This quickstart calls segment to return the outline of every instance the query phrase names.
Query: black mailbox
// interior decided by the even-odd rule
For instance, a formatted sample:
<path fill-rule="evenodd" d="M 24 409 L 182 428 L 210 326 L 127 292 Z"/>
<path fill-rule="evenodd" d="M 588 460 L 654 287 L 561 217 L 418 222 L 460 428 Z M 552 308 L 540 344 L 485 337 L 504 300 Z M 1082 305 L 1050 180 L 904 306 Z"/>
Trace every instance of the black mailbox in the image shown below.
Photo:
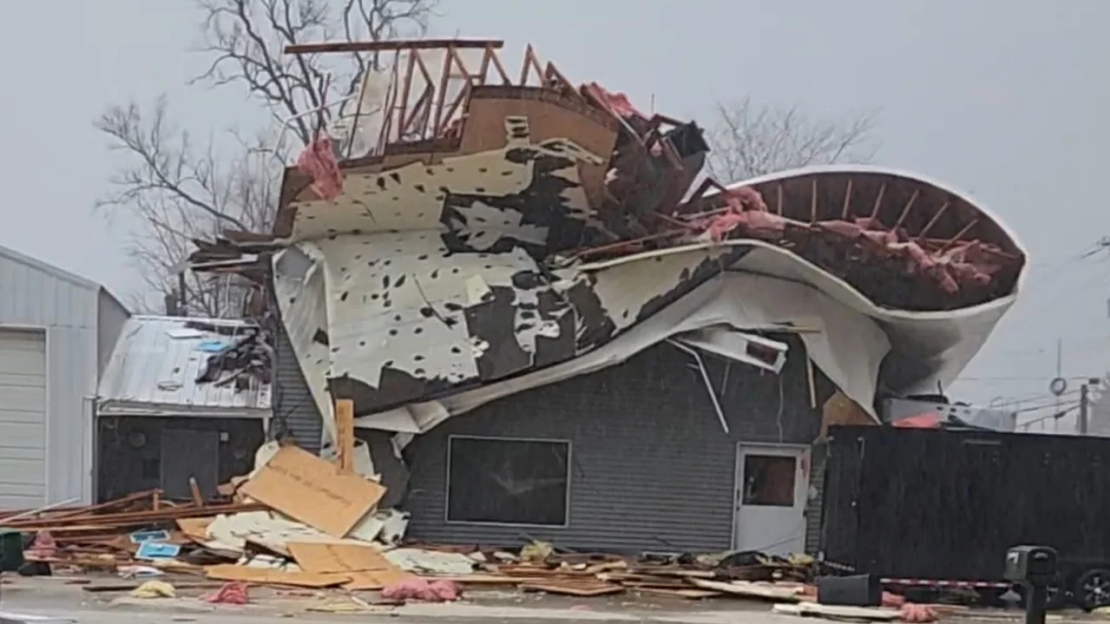
<path fill-rule="evenodd" d="M 1057 551 L 1051 547 L 1043 546 L 1017 546 L 1008 550 L 1006 555 L 1005 576 L 1007 580 L 1017 583 L 1037 585 L 1048 585 L 1057 577 Z"/>

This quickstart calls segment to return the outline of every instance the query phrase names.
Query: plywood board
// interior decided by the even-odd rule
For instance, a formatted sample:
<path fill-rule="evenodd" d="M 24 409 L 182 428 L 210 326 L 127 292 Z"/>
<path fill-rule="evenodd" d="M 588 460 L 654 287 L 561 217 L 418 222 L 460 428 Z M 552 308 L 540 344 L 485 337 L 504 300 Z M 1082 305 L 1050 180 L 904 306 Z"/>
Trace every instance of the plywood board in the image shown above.
<path fill-rule="evenodd" d="M 369 545 L 320 543 L 316 542 L 292 542 L 288 544 L 288 549 L 300 568 L 308 572 L 323 573 L 343 573 L 373 571 L 386 571 L 399 570 L 396 566 L 386 559 L 379 550 Z"/>
<path fill-rule="evenodd" d="M 290 542 L 288 546 L 289 551 L 301 568 L 307 572 L 322 574 L 338 574 L 349 578 L 343 588 L 351 590 L 377 590 L 400 581 L 410 576 L 384 557 L 378 549 L 368 546 L 353 544 L 337 544 L 306 542 Z"/>
<path fill-rule="evenodd" d="M 350 576 L 337 574 L 322 574 L 299 571 L 294 572 L 261 568 L 253 568 L 231 564 L 210 566 L 205 569 L 207 577 L 214 580 L 231 581 L 238 581 L 257 584 L 280 585 L 315 588 L 331 587 L 346 583 L 351 580 Z"/>
<path fill-rule="evenodd" d="M 744 581 L 723 582 L 692 578 L 690 582 L 700 588 L 732 595 L 778 602 L 798 602 L 802 599 L 796 588 L 781 588 L 768 585 Z"/>
<path fill-rule="evenodd" d="M 586 597 L 620 593 L 625 590 L 622 586 L 606 583 L 572 580 L 574 581 L 551 581 L 521 584 L 520 589 L 527 591 L 542 591 L 547 593 Z"/>
<path fill-rule="evenodd" d="M 250 480 L 240 489 L 243 494 L 299 521 L 337 538 L 345 537 L 385 494 L 386 488 L 357 474 L 342 474 L 338 466 L 296 447 L 285 446 Z"/>
<path fill-rule="evenodd" d="M 183 518 L 175 520 L 177 525 L 185 536 L 194 541 L 199 542 L 208 542 L 207 529 L 214 519 L 210 517 L 201 517 L 199 518 Z"/>
<path fill-rule="evenodd" d="M 398 570 L 385 570 L 357 572 L 345 574 L 351 579 L 343 585 L 344 589 L 358 591 L 380 590 L 387 586 L 395 584 L 414 575 Z"/>

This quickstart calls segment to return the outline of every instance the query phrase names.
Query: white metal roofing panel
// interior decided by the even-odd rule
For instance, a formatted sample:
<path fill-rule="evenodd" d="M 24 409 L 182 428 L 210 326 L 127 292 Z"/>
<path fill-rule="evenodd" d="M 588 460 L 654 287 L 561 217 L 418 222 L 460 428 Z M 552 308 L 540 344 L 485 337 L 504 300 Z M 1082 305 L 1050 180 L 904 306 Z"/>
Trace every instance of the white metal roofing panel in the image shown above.
<path fill-rule="evenodd" d="M 10 248 L 0 245 L 0 256 L 19 263 L 36 269 L 57 278 L 85 288 L 91 290 L 97 290 L 102 287 L 96 282 L 34 258 Z"/>
<path fill-rule="evenodd" d="M 235 328 L 247 328 L 249 324 L 240 320 L 206 319 L 190 319 L 177 317 L 135 316 L 126 322 L 99 386 L 99 414 L 201 415 L 206 412 L 217 412 L 221 415 L 245 415 L 271 409 L 271 384 L 260 384 L 247 390 L 237 391 L 234 383 L 221 386 L 196 381 L 211 354 L 199 348 L 206 341 L 229 341 L 229 336 L 187 328 L 188 320 Z"/>

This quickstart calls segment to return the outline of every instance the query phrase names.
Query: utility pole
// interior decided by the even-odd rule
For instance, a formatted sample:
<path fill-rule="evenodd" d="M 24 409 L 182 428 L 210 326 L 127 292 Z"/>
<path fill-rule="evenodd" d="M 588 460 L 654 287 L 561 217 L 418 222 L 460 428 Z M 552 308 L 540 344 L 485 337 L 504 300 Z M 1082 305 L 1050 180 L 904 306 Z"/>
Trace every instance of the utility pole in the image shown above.
<path fill-rule="evenodd" d="M 1056 354 L 1056 378 L 1058 379 L 1062 378 L 1062 338 L 1058 336 Z M 1059 413 L 1061 408 L 1060 396 L 1058 393 L 1056 397 L 1055 407 L 1056 413 Z M 1055 418 L 1053 424 L 1053 432 L 1057 434 L 1059 425 L 1059 418 Z"/>
<path fill-rule="evenodd" d="M 1090 407 L 1089 390 L 1090 386 L 1101 384 L 1100 378 L 1092 377 L 1080 386 L 1080 397 L 1078 423 L 1079 434 L 1084 436 L 1089 434 L 1089 425 Z"/>
<path fill-rule="evenodd" d="M 1078 424 L 1079 430 L 1079 434 L 1084 436 L 1088 434 L 1088 428 L 1089 392 L 1088 383 L 1083 383 L 1080 388 L 1080 398 Z"/>

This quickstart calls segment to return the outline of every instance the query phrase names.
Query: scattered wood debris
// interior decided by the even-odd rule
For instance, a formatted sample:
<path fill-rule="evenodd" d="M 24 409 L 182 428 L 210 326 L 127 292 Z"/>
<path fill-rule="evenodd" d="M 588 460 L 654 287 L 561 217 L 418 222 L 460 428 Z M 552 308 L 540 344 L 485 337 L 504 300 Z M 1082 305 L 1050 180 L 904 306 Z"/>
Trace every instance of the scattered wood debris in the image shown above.
<path fill-rule="evenodd" d="M 402 543 L 405 521 L 394 512 L 375 508 L 387 490 L 374 479 L 296 448 L 271 443 L 259 451 L 255 470 L 235 482 L 220 501 L 169 502 L 157 489 L 86 507 L 59 506 L 0 515 L 0 529 L 20 532 L 24 547 L 21 573 L 70 569 L 116 572 L 131 583 L 93 583 L 84 588 L 91 592 L 136 592 L 169 571 L 195 574 L 205 580 L 173 583 L 178 589 L 257 585 L 351 592 L 377 589 L 390 600 L 456 600 L 462 588 L 509 586 L 525 591 L 580 597 L 606 596 L 626 592 L 680 600 L 718 598 L 751 599 L 775 603 L 776 612 L 832 618 L 848 617 L 872 620 L 932 621 L 940 609 L 860 609 L 814 604 L 813 559 L 802 556 L 782 558 L 747 552 L 695 557 L 691 555 L 626 557 L 613 555 L 565 552 L 548 543 L 535 541 L 514 552 L 499 549 Z M 348 601 L 328 611 L 362 613 L 370 607 Z M 163 595 L 143 590 L 143 595 Z"/>

